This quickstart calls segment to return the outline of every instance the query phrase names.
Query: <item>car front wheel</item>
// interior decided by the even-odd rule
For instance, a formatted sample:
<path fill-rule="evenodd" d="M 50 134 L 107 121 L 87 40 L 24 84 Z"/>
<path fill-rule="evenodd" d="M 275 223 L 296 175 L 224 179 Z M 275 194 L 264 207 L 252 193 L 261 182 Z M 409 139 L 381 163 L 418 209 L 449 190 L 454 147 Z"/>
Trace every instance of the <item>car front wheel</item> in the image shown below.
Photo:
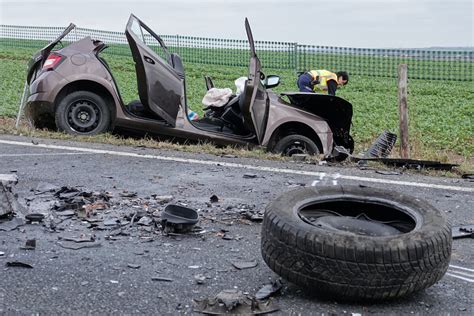
<path fill-rule="evenodd" d="M 275 145 L 272 152 L 279 153 L 285 156 L 291 156 L 295 154 L 303 154 L 316 155 L 320 153 L 317 145 L 308 137 L 296 134 L 292 134 L 284 137 L 279 140 Z"/>
<path fill-rule="evenodd" d="M 106 132 L 109 130 L 110 126 L 111 116 L 110 111 L 104 98 L 94 93 L 87 91 L 76 91 L 67 95 L 60 101 L 55 113 L 55 119 L 58 130 L 71 134 L 86 135 L 94 135 Z"/>

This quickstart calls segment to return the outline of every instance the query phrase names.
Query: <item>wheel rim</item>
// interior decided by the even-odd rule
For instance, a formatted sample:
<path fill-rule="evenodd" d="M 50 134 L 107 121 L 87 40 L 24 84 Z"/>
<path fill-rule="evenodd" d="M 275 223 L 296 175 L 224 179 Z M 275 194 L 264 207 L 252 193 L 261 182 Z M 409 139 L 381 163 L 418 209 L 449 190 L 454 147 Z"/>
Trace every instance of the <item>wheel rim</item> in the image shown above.
<path fill-rule="evenodd" d="M 416 221 L 410 214 L 405 211 L 388 204 L 377 202 L 349 200 L 347 199 L 332 200 L 312 203 L 303 207 L 298 210 L 298 216 L 305 222 L 320 229 L 334 232 L 336 231 L 364 236 L 378 237 L 402 235 L 411 231 L 416 227 Z"/>
<path fill-rule="evenodd" d="M 88 133 L 94 131 L 98 126 L 102 118 L 102 114 L 101 110 L 96 103 L 89 100 L 80 100 L 72 103 L 68 106 L 67 111 L 67 120 L 70 126 L 74 131 L 82 133 Z"/>
<path fill-rule="evenodd" d="M 291 156 L 295 154 L 306 154 L 310 153 L 308 149 L 308 147 L 306 143 L 301 141 L 294 141 L 288 145 L 283 151 L 284 155 L 289 156 Z"/>

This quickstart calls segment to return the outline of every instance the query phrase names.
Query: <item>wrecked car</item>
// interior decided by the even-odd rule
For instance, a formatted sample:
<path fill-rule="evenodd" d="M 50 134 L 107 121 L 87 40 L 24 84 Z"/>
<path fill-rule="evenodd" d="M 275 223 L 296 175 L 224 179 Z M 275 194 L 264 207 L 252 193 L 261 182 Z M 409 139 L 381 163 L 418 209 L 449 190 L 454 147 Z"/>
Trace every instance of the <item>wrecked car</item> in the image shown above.
<path fill-rule="evenodd" d="M 137 80 L 139 100 L 124 105 L 116 82 L 107 63 L 100 55 L 107 46 L 101 41 L 86 37 L 59 49 L 54 48 L 75 27 L 72 23 L 59 37 L 34 55 L 28 64 L 27 81 L 29 91 L 24 114 L 33 126 L 41 128 L 51 124 L 61 131 L 72 134 L 92 135 L 118 129 L 187 140 L 208 141 L 222 145 L 237 144 L 251 146 L 262 146 L 268 150 L 290 156 L 297 153 L 330 155 L 335 146 L 341 146 L 353 152 L 353 141 L 349 134 L 352 115 L 352 105 L 342 98 L 319 94 L 294 92 L 280 95 L 272 92 L 271 88 L 277 87 L 281 79 L 276 75 L 265 76 L 256 51 L 250 26 L 246 18 L 245 24 L 250 50 L 250 58 L 247 79 L 241 94 L 232 96 L 220 110 L 218 115 L 191 120 L 188 116 L 188 101 L 186 95 L 186 75 L 182 60 L 178 54 L 170 52 L 161 37 L 132 14 L 128 21 L 125 32 L 135 65 Z M 212 79 L 204 78 L 208 90 L 213 87 Z"/>

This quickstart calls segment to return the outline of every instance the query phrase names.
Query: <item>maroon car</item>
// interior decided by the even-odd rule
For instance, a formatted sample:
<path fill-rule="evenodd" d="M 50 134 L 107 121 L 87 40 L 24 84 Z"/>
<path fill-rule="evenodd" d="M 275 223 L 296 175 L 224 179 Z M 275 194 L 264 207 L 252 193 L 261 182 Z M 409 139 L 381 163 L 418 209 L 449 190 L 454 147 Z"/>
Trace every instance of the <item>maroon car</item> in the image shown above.
<path fill-rule="evenodd" d="M 262 73 L 260 61 L 257 55 L 249 23 L 244 20 L 250 48 L 250 58 L 248 74 L 243 91 L 237 96 L 232 96 L 227 103 L 211 116 L 195 120 L 189 120 L 186 93 L 186 75 L 180 56 L 174 53 L 170 53 L 162 39 L 135 16 L 131 14 L 125 32 L 135 62 L 139 100 L 124 104 L 113 76 L 106 62 L 99 54 L 107 47 L 103 42 L 86 37 L 60 49 L 53 49 L 75 27 L 72 23 L 59 37 L 34 55 L 28 65 L 27 82 L 29 86 L 29 94 L 25 108 L 26 117 L 36 127 L 55 126 L 58 130 L 72 134 L 91 135 L 119 129 L 183 139 L 210 141 L 217 144 L 236 144 L 262 146 L 271 151 L 291 155 L 295 153 L 323 154 L 329 155 L 337 144 L 353 151 L 353 141 L 349 134 L 352 115 L 352 104 L 335 96 L 297 92 L 284 94 L 290 102 L 270 90 L 279 84 L 279 76 L 266 76 Z M 207 78 L 208 89 L 212 87 L 211 79 Z"/>

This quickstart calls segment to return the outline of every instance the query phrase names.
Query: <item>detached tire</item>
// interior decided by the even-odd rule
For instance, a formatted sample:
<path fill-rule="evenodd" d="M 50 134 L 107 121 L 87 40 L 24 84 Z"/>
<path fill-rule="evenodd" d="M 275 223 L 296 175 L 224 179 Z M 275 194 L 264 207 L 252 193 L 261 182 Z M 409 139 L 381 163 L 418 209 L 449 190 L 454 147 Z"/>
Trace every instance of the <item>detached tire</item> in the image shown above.
<path fill-rule="evenodd" d="M 316 155 L 320 153 L 318 146 L 309 138 L 305 136 L 297 134 L 292 134 L 282 138 L 277 142 L 273 148 L 273 152 L 280 153 L 285 156 L 291 156 L 294 154 L 303 154 Z"/>
<path fill-rule="evenodd" d="M 67 95 L 60 101 L 55 113 L 55 119 L 56 125 L 59 131 L 66 132 L 70 134 L 83 135 L 95 135 L 109 131 L 111 124 L 111 117 L 110 110 L 104 98 L 92 92 L 86 91 L 76 91 Z"/>
<path fill-rule="evenodd" d="M 273 271 L 289 281 L 303 287 L 311 294 L 318 294 L 344 300 L 380 300 L 397 298 L 427 288 L 442 278 L 448 268 L 451 252 L 451 229 L 441 212 L 428 204 L 415 198 L 391 191 L 386 191 L 365 187 L 345 187 L 308 188 L 298 189 L 284 194 L 267 206 L 262 227 L 262 255 L 264 260 Z"/>

